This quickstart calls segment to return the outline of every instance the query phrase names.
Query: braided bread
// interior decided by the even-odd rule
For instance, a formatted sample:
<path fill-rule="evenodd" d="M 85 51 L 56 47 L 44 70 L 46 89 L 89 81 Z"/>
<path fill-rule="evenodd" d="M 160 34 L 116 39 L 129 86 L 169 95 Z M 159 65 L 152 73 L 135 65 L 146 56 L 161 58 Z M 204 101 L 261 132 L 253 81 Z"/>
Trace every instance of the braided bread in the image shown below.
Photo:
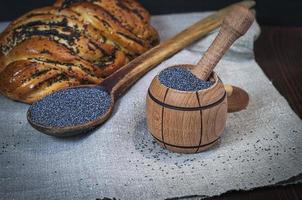
<path fill-rule="evenodd" d="M 49 94 L 62 88 L 84 84 L 98 84 L 105 78 L 137 56 L 159 43 L 159 38 L 155 29 L 149 24 L 150 18 L 149 13 L 135 0 L 57 0 L 53 6 L 36 9 L 29 12 L 12 22 L 0 35 L 0 92 L 10 98 L 27 103 L 31 103 L 36 101 Z"/>

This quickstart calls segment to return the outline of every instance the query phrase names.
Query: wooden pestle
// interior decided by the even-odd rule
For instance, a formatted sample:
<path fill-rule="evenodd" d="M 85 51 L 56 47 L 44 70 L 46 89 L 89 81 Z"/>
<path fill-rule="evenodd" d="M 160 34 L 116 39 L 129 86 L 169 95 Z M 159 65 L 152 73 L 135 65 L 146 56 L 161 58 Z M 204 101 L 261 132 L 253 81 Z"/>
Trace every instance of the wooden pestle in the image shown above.
<path fill-rule="evenodd" d="M 247 8 L 239 5 L 235 5 L 228 15 L 225 18 L 222 25 L 220 30 L 217 36 L 206 52 L 202 58 L 198 63 L 191 71 L 195 76 L 202 80 L 207 80 L 215 67 L 225 53 L 238 38 L 245 34 L 254 21 L 254 16 L 252 12 Z"/>

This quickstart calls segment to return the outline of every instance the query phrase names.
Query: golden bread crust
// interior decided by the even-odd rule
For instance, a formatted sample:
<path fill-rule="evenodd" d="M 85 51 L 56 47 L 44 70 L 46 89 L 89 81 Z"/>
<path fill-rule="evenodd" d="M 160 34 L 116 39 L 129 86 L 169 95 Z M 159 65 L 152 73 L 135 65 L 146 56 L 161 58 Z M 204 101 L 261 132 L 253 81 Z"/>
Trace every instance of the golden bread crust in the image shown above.
<path fill-rule="evenodd" d="M 149 24 L 150 18 L 149 14 L 136 0 L 127 0 L 123 1 L 115 0 L 57 0 L 53 6 L 46 7 L 33 10 L 20 17 L 11 23 L 0 35 L 0 92 L 10 98 L 27 103 L 32 103 L 53 92 L 66 87 L 84 84 L 98 84 L 105 78 L 137 56 L 143 53 L 154 46 L 159 43 L 159 37 L 155 29 Z"/>

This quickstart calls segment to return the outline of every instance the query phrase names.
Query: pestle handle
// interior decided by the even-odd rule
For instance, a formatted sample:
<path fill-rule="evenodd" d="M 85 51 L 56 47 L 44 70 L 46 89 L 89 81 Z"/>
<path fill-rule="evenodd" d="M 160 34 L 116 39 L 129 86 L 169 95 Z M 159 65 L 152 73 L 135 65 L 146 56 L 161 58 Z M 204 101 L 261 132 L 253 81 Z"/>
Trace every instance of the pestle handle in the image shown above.
<path fill-rule="evenodd" d="M 193 69 L 191 70 L 193 74 L 202 80 L 207 80 L 215 67 L 225 53 L 238 38 L 245 34 L 254 21 L 254 16 L 252 12 L 247 8 L 239 5 L 235 5 L 228 15 L 225 18 L 222 25 L 220 30 L 217 36 L 213 42 L 205 53 L 203 57 Z"/>

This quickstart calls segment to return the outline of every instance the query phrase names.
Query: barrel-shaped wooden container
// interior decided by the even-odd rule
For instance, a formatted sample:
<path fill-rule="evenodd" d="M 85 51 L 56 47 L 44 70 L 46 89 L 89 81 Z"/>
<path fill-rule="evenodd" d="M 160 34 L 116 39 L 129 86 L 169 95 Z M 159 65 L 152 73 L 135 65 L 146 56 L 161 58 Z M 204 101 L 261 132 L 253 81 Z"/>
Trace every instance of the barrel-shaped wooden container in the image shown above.
<path fill-rule="evenodd" d="M 211 147 L 218 141 L 225 127 L 227 115 L 227 101 L 226 92 L 223 84 L 219 78 L 214 72 L 209 79 L 215 83 L 210 88 L 194 92 L 181 91 L 169 88 L 160 83 L 158 76 L 154 78 L 148 90 L 146 106 L 147 121 L 148 129 L 150 133 L 160 145 L 174 152 L 185 153 L 195 153 L 203 151 Z M 181 65 L 181 66 L 190 68 L 193 65 Z"/>

